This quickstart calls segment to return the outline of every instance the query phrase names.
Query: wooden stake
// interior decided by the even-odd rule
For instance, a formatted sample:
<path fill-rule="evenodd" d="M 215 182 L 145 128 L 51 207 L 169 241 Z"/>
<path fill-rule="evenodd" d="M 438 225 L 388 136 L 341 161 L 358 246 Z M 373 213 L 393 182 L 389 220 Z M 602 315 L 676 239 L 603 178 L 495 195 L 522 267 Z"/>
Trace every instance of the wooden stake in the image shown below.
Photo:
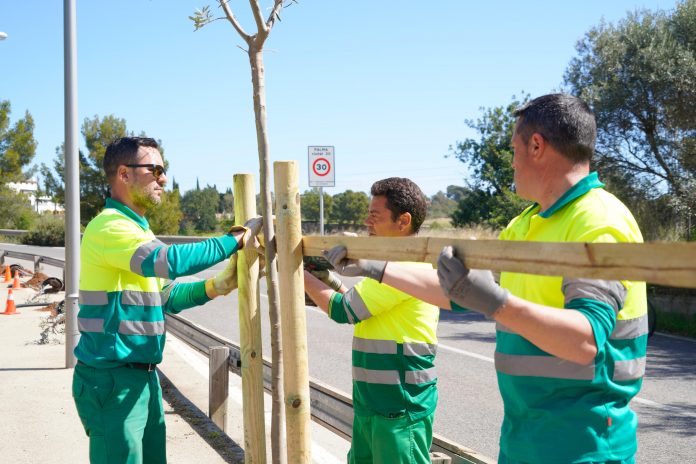
<path fill-rule="evenodd" d="M 227 404 L 229 384 L 229 367 L 228 363 L 229 355 L 229 347 L 214 347 L 210 349 L 209 364 L 209 416 L 216 425 L 226 433 L 227 413 Z"/>
<path fill-rule="evenodd" d="M 340 244 L 347 246 L 349 258 L 362 258 L 395 261 L 418 261 L 436 264 L 440 252 L 445 245 L 453 245 L 468 267 L 473 268 L 546 275 L 603 279 L 645 281 L 666 286 L 696 288 L 696 243 L 648 243 L 644 244 L 630 243 L 569 243 L 531 242 L 420 237 L 332 237 L 308 236 L 303 238 L 303 254 L 309 256 L 321 256 L 322 252 Z"/>
<path fill-rule="evenodd" d="M 266 463 L 263 372 L 261 324 L 258 300 L 259 290 L 258 286 L 259 264 L 258 255 L 255 251 L 243 250 L 239 252 L 237 268 L 240 334 L 240 344 L 243 402 L 245 463 Z M 242 224 L 256 214 L 255 192 L 253 174 L 236 174 L 233 178 L 235 223 Z"/>
<path fill-rule="evenodd" d="M 298 170 L 296 161 L 279 161 L 274 163 L 274 179 L 276 207 L 277 242 L 281 303 L 281 318 L 283 330 L 283 343 L 284 381 L 288 459 L 288 463 L 296 464 L 311 463 L 310 410 L 307 349 L 306 323 L 302 259 L 302 244 L 300 202 L 300 195 L 298 185 Z"/>

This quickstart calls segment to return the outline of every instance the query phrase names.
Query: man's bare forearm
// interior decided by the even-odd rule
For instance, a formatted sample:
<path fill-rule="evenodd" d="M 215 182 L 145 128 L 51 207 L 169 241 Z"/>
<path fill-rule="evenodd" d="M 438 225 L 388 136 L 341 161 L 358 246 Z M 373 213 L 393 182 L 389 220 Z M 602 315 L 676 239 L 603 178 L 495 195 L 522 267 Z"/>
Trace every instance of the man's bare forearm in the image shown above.
<path fill-rule="evenodd" d="M 523 337 L 541 349 L 559 358 L 580 364 L 586 365 L 592 362 L 597 353 L 597 347 L 592 327 L 588 319 L 581 312 L 570 309 L 560 309 L 536 304 L 514 296 L 510 296 L 506 303 L 493 314 L 495 320 Z"/>
<path fill-rule="evenodd" d="M 445 309 L 451 309 L 449 298 L 446 297 L 440 286 L 436 270 L 403 265 L 397 262 L 388 262 L 381 282 L 388 285 L 423 301 Z"/>
<path fill-rule="evenodd" d="M 316 304 L 320 308 L 328 315 L 331 298 L 334 292 L 330 287 L 307 271 L 305 269 L 304 274 L 305 291 Z"/>

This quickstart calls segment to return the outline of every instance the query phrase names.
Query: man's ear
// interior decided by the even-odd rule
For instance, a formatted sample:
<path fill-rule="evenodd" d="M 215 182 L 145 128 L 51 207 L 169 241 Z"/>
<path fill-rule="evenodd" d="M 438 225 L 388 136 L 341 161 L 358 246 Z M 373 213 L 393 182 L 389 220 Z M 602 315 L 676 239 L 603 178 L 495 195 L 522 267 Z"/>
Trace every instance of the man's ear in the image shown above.
<path fill-rule="evenodd" d="M 545 138 L 540 134 L 535 132 L 531 136 L 528 142 L 528 151 L 534 159 L 540 159 L 543 154 L 547 148 L 548 144 Z"/>
<path fill-rule="evenodd" d="M 130 180 L 129 172 L 127 167 L 123 165 L 122 165 L 117 168 L 116 180 L 127 185 Z"/>
<path fill-rule="evenodd" d="M 411 214 L 408 212 L 404 212 L 406 213 L 401 214 L 398 219 L 399 229 L 402 230 L 410 229 L 411 228 L 412 218 Z"/>

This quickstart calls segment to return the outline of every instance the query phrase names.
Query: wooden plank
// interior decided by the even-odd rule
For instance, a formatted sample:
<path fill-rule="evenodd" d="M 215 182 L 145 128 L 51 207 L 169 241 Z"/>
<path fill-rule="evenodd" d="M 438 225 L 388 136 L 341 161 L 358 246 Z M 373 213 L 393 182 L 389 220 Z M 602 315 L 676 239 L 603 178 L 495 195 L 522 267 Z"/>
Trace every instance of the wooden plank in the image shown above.
<path fill-rule="evenodd" d="M 307 464 L 311 463 L 310 408 L 306 324 L 306 310 L 304 300 L 304 285 L 302 261 L 302 242 L 297 162 L 293 161 L 279 161 L 274 163 L 274 175 L 277 233 L 276 238 L 278 258 L 278 269 L 281 306 L 282 335 L 287 446 L 287 462 L 294 464 Z"/>
<path fill-rule="evenodd" d="M 674 243 L 660 242 L 640 244 L 632 243 L 583 243 L 531 242 L 422 237 L 377 237 L 305 236 L 303 240 L 303 254 L 310 256 L 320 256 L 323 251 L 340 244 L 347 246 L 349 258 L 360 258 L 396 261 L 412 261 L 429 262 L 435 265 L 441 249 L 446 245 L 454 246 L 459 257 L 464 256 L 466 265 L 473 268 L 546 275 L 643 281 L 674 287 L 696 288 L 696 243 L 678 242 Z"/>
<path fill-rule="evenodd" d="M 241 367 L 243 403 L 244 445 L 246 463 L 266 463 L 266 456 L 263 374 L 262 341 L 261 336 L 261 314 L 259 310 L 259 288 L 258 284 L 259 266 L 258 254 L 252 250 L 243 250 L 238 253 L 237 271 L 238 275 L 238 289 Z M 255 189 L 253 174 L 236 174 L 233 177 L 235 222 L 240 225 L 256 215 Z"/>
<path fill-rule="evenodd" d="M 228 366 L 229 348 L 222 346 L 210 347 L 209 368 L 209 417 L 223 432 L 227 432 L 227 404 L 229 389 L 229 370 Z"/>

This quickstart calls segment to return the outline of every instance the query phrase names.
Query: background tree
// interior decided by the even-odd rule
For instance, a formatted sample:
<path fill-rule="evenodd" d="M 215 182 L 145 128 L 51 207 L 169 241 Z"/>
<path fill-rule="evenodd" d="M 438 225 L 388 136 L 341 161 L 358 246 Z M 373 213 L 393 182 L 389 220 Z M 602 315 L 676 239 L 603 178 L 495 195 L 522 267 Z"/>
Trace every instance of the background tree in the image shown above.
<path fill-rule="evenodd" d="M 219 208 L 220 197 L 218 192 L 215 187 L 208 186 L 203 189 L 195 189 L 185 192 L 181 200 L 181 209 L 183 213 L 183 221 L 181 227 L 183 232 L 188 233 L 193 230 L 200 232 L 211 232 L 215 230 L 217 225 L 217 221 L 216 214 Z"/>
<path fill-rule="evenodd" d="M 36 215 L 30 205 L 29 199 L 24 195 L 17 193 L 6 184 L 10 182 L 23 182 L 29 179 L 33 174 L 34 170 L 29 167 L 36 153 L 37 143 L 33 135 L 34 123 L 31 115 L 27 110 L 24 117 L 18 120 L 12 126 L 10 123 L 11 105 L 9 101 L 0 101 L 0 228 L 17 229 L 29 229 L 34 222 Z"/>
<path fill-rule="evenodd" d="M 427 215 L 430 219 L 450 217 L 457 208 L 457 201 L 451 198 L 446 193 L 439 191 L 430 198 Z"/>
<path fill-rule="evenodd" d="M 305 191 L 301 196 L 301 201 L 302 219 L 306 221 L 320 222 L 319 193 L 318 188 Z M 324 192 L 323 194 L 324 210 L 324 217 L 327 218 L 331 217 L 333 202 L 333 198 L 328 193 Z"/>
<path fill-rule="evenodd" d="M 641 11 L 629 14 L 627 18 L 615 25 L 603 23 L 589 31 L 576 47 L 578 53 L 565 73 L 565 82 L 571 92 L 588 102 L 594 110 L 598 127 L 596 166 L 618 196 L 627 201 L 629 207 L 640 213 L 641 202 L 656 202 L 674 213 L 687 212 L 687 225 L 696 205 L 693 189 L 696 185 L 696 41 L 696 0 L 686 0 L 678 4 L 672 13 Z M 653 235 L 648 216 L 638 218 L 646 232 Z"/>
<path fill-rule="evenodd" d="M 334 195 L 333 200 L 332 212 L 330 218 L 331 222 L 342 224 L 362 224 L 367 217 L 370 201 L 368 195 L 363 192 L 356 192 L 349 189 L 344 192 Z"/>
<path fill-rule="evenodd" d="M 161 203 L 155 207 L 151 208 L 146 214 L 147 219 L 153 232 L 157 235 L 174 235 L 179 233 L 181 222 L 183 218 L 183 213 L 181 209 L 179 190 L 175 190 L 162 192 Z"/>
<path fill-rule="evenodd" d="M 451 154 L 468 166 L 470 172 L 466 187 L 449 186 L 448 193 L 458 200 L 457 208 L 451 215 L 453 224 L 458 227 L 482 224 L 495 228 L 502 228 L 529 203 L 514 195 L 514 172 L 512 168 L 513 151 L 511 147 L 511 139 L 516 121 L 511 113 L 524 102 L 513 97 L 513 101 L 506 106 L 483 109 L 483 116 L 475 121 L 467 119 L 466 124 L 479 133 L 479 139 L 467 139 L 450 148 Z"/>
<path fill-rule="evenodd" d="M 11 103 L 4 99 L 0 104 L 0 183 L 4 184 L 8 182 L 22 182 L 28 180 L 33 174 L 33 170 L 28 168 L 36 153 L 37 143 L 33 135 L 34 127 L 34 121 L 28 110 L 23 118 L 17 120 L 11 128 L 10 125 Z"/>
<path fill-rule="evenodd" d="M 228 187 L 225 193 L 220 193 L 220 201 L 219 212 L 222 213 L 231 215 L 231 217 L 234 217 L 234 197 L 233 193 L 232 188 Z"/>

